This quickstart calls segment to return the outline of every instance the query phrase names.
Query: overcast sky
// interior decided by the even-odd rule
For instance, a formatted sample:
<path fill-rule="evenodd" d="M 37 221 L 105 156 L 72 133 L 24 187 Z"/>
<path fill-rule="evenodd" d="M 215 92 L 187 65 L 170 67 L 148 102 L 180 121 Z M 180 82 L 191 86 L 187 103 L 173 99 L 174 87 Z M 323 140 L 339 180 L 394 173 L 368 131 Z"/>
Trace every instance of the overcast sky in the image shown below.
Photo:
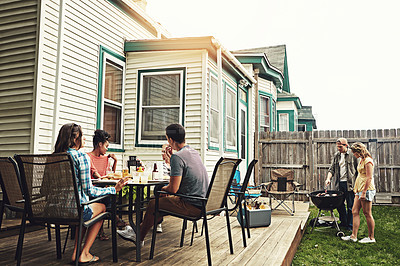
<path fill-rule="evenodd" d="M 400 128 L 399 108 L 400 104 L 400 66 L 400 0 L 384 0 L 378 1 L 362 0 L 274 0 L 148 0 L 147 13 L 154 19 L 159 22 L 175 37 L 214 36 L 228 49 L 232 50 L 286 44 L 291 92 L 299 96 L 302 104 L 312 106 L 318 129 L 328 130 L 347 129 L 377 129 Z"/>

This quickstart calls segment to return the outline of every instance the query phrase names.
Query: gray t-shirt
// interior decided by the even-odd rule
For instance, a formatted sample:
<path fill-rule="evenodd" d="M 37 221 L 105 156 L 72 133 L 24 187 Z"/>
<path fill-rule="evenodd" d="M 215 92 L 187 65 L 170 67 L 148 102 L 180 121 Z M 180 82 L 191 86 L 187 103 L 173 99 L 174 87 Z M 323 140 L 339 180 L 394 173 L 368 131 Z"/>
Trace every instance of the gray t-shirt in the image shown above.
<path fill-rule="evenodd" d="M 209 181 L 208 175 L 206 169 L 201 160 L 199 153 L 195 150 L 186 145 L 180 150 L 172 155 L 170 161 L 171 170 L 170 175 L 173 176 L 182 176 L 181 183 L 177 193 L 190 196 L 194 196 L 205 197 L 208 189 Z M 201 206 L 201 201 L 197 200 L 183 199 L 195 206 Z"/>

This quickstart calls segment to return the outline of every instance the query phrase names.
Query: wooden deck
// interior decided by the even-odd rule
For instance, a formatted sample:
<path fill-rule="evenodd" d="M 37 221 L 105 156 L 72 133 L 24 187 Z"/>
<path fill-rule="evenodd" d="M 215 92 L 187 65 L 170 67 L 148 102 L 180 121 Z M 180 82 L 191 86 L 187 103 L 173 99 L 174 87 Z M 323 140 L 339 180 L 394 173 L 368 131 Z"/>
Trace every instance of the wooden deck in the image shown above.
<path fill-rule="evenodd" d="M 309 215 L 308 209 L 309 203 L 296 202 L 296 215 L 291 216 L 282 210 L 272 211 L 271 225 L 267 227 L 251 228 L 251 238 L 247 240 L 248 248 L 243 248 L 240 225 L 235 217 L 230 217 L 234 247 L 234 254 L 230 255 L 226 227 L 225 217 L 218 216 L 209 221 L 209 225 L 212 259 L 213 265 L 290 265 L 302 236 L 305 224 Z M 195 234 L 193 246 L 190 246 L 190 239 L 191 225 L 187 231 L 183 248 L 179 248 L 181 224 L 181 220 L 171 217 L 165 217 L 163 224 L 163 233 L 157 235 L 156 250 L 154 260 L 148 260 L 151 240 L 151 234 L 147 236 L 142 252 L 142 263 L 135 262 L 135 253 L 132 243 L 118 238 L 118 265 L 207 265 L 207 257 L 204 237 L 199 234 Z M 74 243 L 69 239 L 64 257 L 60 260 L 56 260 L 55 241 L 47 241 L 47 233 L 45 229 L 26 233 L 24 243 L 22 265 L 64 265 L 69 263 Z M 0 237 L 0 265 L 15 265 L 14 257 L 18 235 Z M 100 257 L 102 261 L 95 265 L 112 265 L 111 241 L 102 241 L 96 240 L 90 252 Z M 62 239 L 65 240 L 66 230 L 62 230 Z M 106 233 L 110 234 L 109 229 L 105 226 Z"/>

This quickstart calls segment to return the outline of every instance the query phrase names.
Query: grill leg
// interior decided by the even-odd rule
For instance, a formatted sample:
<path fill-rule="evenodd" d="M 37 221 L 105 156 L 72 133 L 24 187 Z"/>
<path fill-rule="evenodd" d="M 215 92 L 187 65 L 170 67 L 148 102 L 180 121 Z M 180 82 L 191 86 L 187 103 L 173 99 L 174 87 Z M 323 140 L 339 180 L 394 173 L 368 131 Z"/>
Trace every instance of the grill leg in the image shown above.
<path fill-rule="evenodd" d="M 312 233 L 317 221 L 318 221 L 319 218 L 321 213 L 321 209 L 320 208 L 317 216 L 317 217 L 314 222 L 312 226 L 311 233 Z"/>
<path fill-rule="evenodd" d="M 331 212 L 331 217 L 333 218 L 335 226 L 338 232 L 339 230 L 340 232 L 340 229 L 337 222 L 333 212 L 333 210 L 329 211 Z"/>

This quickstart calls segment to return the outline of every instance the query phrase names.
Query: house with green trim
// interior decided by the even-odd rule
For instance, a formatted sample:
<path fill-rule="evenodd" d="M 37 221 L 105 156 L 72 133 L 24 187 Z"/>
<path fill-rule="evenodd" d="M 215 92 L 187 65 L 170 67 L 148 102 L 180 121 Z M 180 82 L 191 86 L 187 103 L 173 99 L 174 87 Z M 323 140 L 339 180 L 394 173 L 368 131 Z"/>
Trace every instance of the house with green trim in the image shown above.
<path fill-rule="evenodd" d="M 118 170 L 124 166 L 130 155 L 135 155 L 143 161 L 161 161 L 161 146 L 166 142 L 164 128 L 171 123 L 181 123 L 187 130 L 187 143 L 198 150 L 210 174 L 220 156 L 242 158 L 241 172 L 246 172 L 249 161 L 254 158 L 254 89 L 255 79 L 238 60 L 213 37 L 179 38 L 169 38 L 169 33 L 158 23 L 148 16 L 141 6 L 130 0 L 80 1 L 47 1 L 34 0 L 0 3 L 0 7 L 6 19 L 1 19 L 2 37 L 1 66 L 3 70 L 0 74 L 0 156 L 11 156 L 17 153 L 51 153 L 60 128 L 63 124 L 73 122 L 81 125 L 86 139 L 85 151 L 91 151 L 93 133 L 96 128 L 104 129 L 111 134 L 109 152 L 115 153 L 118 159 Z"/>
<path fill-rule="evenodd" d="M 126 138 L 126 121 L 134 117 L 130 113 L 125 111 L 125 106 L 137 103 L 126 100 L 130 95 L 125 92 L 126 64 L 125 39 L 161 39 L 169 37 L 169 33 L 158 23 L 148 16 L 140 6 L 129 0 L 81 1 L 52 1 L 33 0 L 29 1 L 0 1 L 0 8 L 2 15 L 0 22 L 1 31 L 0 72 L 0 143 L 0 156 L 11 156 L 17 153 L 51 153 L 61 125 L 72 122 L 80 124 L 87 139 L 86 151 L 91 151 L 91 141 L 94 130 L 100 128 L 107 130 L 112 136 L 110 150 L 117 153 L 120 160 L 125 160 L 124 154 Z"/>
<path fill-rule="evenodd" d="M 256 86 L 255 84 L 258 97 L 256 107 L 258 115 L 255 121 L 260 131 L 297 131 L 299 123 L 299 111 L 303 108 L 299 97 L 290 91 L 289 73 L 287 59 L 286 45 L 273 46 L 247 49 L 237 50 L 232 52 L 239 61 L 253 71 L 257 81 Z M 312 109 L 307 109 L 307 115 L 312 125 L 304 128 L 308 131 L 316 128 L 315 119 L 310 111 Z M 303 120 L 300 129 L 303 129 Z"/>
<path fill-rule="evenodd" d="M 302 106 L 302 108 L 298 110 L 298 131 L 312 131 L 317 129 L 316 120 L 312 112 L 312 106 Z"/>
<path fill-rule="evenodd" d="M 277 115 L 278 119 L 278 124 L 277 131 L 297 131 L 298 121 L 298 110 L 302 108 L 302 105 L 299 97 L 293 93 L 288 93 L 284 91 L 278 93 Z"/>
<path fill-rule="evenodd" d="M 171 123 L 179 123 L 185 126 L 187 133 L 186 141 L 192 147 L 199 151 L 203 161 L 209 173 L 213 170 L 215 163 L 221 156 L 235 158 L 242 158 L 243 162 L 239 167 L 241 172 L 245 173 L 249 160 L 254 159 L 253 127 L 251 123 L 253 119 L 253 86 L 256 82 L 254 78 L 235 57 L 218 42 L 214 37 L 178 38 L 142 40 L 125 40 L 126 66 L 126 75 L 125 100 L 131 104 L 125 104 L 125 112 L 130 114 L 130 119 L 125 120 L 125 141 L 124 150 L 126 155 L 138 155 L 145 160 L 153 160 L 159 157 L 160 146 L 165 143 L 165 127 Z"/>
<path fill-rule="evenodd" d="M 3 18 L 0 23 L 2 29 L 0 59 L 0 147 L 0 156 L 29 153 L 51 153 L 60 128 L 63 124 L 73 122 L 81 125 L 86 139 L 85 151 L 91 151 L 93 133 L 95 129 L 104 129 L 111 134 L 109 152 L 115 153 L 118 159 L 118 169 L 123 168 L 130 155 L 135 155 L 143 161 L 161 161 L 161 147 L 165 142 L 164 128 L 171 123 L 180 123 L 186 127 L 186 142 L 198 151 L 210 175 L 216 162 L 222 156 L 242 159 L 239 169 L 243 176 L 250 161 L 257 156 L 258 131 L 279 131 L 279 117 L 285 104 L 283 94 L 290 93 L 287 71 L 286 55 L 282 60 L 283 65 L 273 62 L 264 50 L 243 55 L 231 53 L 215 37 L 171 38 L 169 32 L 144 12 L 146 1 L 116 0 L 92 1 L 49 1 L 33 0 L 0 2 Z"/>

